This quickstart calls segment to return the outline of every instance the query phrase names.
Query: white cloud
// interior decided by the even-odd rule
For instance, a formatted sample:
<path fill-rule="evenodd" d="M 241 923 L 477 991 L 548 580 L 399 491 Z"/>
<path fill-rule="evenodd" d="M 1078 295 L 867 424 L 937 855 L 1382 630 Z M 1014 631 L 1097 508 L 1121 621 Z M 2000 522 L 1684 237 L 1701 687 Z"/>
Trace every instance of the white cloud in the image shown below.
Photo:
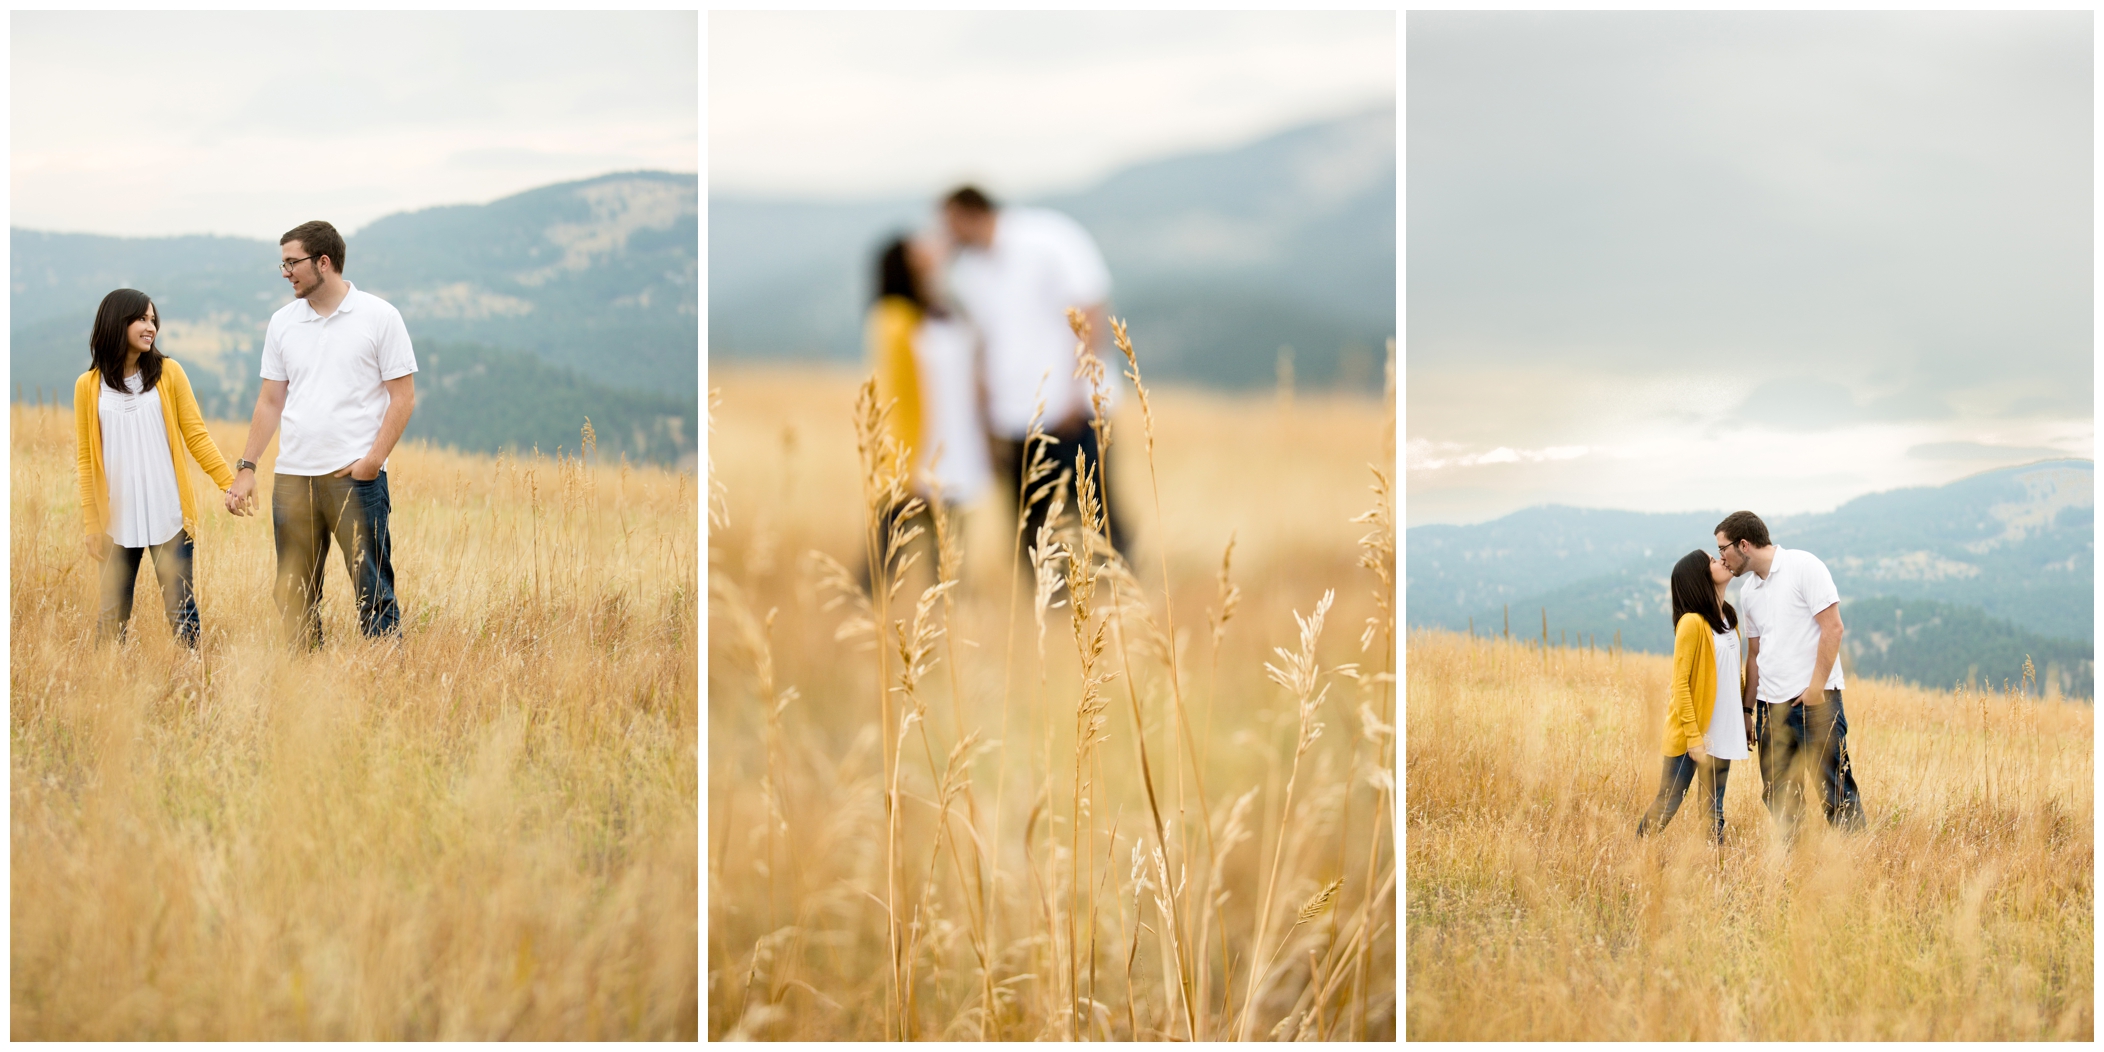
<path fill-rule="evenodd" d="M 483 202 L 549 183 L 638 167 L 695 172 L 699 153 L 697 14 L 676 12 L 364 12 L 346 13 L 16 12 L 12 17 L 11 218 L 16 227 L 129 236 L 211 233 L 271 238 L 306 218 L 326 217 L 348 231 L 390 212 L 454 203 Z M 136 41 L 142 62 L 111 61 L 116 40 Z"/>
<path fill-rule="evenodd" d="M 1538 449 L 1515 449 L 1502 445 L 1484 452 L 1459 453 L 1464 444 L 1416 439 L 1409 442 L 1407 448 L 1409 471 L 1436 471 L 1447 468 L 1516 463 L 1539 463 L 1572 460 L 1586 455 L 1590 449 L 1585 446 L 1557 446 Z M 1441 456 L 1442 452 L 1457 455 Z"/>
<path fill-rule="evenodd" d="M 2092 19 L 2084 12 L 1444 12 L 1410 15 L 1408 425 L 1410 523 L 1479 521 L 1542 502 L 1659 511 L 1751 507 L 1768 514 L 1823 510 L 1870 491 L 1945 483 L 1975 471 L 2093 450 Z M 1590 453 L 1567 461 L 1530 460 L 1520 452 L 1583 445 Z"/>
<path fill-rule="evenodd" d="M 1270 13 L 1254 12 L 712 13 L 709 22 L 710 182 L 718 192 L 841 197 L 932 192 L 961 177 L 985 180 L 997 193 L 1030 194 L 1072 188 L 1121 164 L 1236 143 L 1299 122 L 1395 100 L 1395 15 L 1391 12 Z"/>
<path fill-rule="evenodd" d="M 1548 503 L 1654 512 L 1751 508 L 1766 516 L 1828 510 L 1862 494 L 1911 486 L 1941 485 L 1980 471 L 2058 456 L 2092 458 L 2095 432 L 2091 420 L 2003 421 L 1991 426 L 1961 421 L 1930 424 L 1879 422 L 1817 432 L 1762 428 L 1700 430 L 1653 419 L 1625 421 L 1593 432 L 1603 439 L 1584 446 L 1515 447 L 1458 442 L 1419 435 L 1407 441 L 1407 525 L 1485 521 L 1528 506 Z M 1921 444 L 1964 441 L 2004 453 L 1963 459 L 1931 459 L 1907 455 Z"/>

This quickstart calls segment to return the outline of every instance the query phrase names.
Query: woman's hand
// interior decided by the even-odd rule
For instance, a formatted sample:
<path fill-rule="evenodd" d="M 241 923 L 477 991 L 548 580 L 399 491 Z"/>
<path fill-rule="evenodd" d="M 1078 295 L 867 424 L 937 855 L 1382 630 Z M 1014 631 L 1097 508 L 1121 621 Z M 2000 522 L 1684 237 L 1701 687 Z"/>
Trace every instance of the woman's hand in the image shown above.
<path fill-rule="evenodd" d="M 224 493 L 224 503 L 227 511 L 234 516 L 246 516 L 251 514 L 250 503 L 256 484 L 254 472 L 245 470 L 237 475 L 233 483 Z"/>
<path fill-rule="evenodd" d="M 103 561 L 107 559 L 109 553 L 110 539 L 106 534 L 86 535 L 84 539 L 89 556 L 97 561 Z"/>
<path fill-rule="evenodd" d="M 1709 762 L 1710 756 L 1699 742 L 1691 743 L 1688 749 L 1688 754 L 1695 762 L 1705 764 Z"/>

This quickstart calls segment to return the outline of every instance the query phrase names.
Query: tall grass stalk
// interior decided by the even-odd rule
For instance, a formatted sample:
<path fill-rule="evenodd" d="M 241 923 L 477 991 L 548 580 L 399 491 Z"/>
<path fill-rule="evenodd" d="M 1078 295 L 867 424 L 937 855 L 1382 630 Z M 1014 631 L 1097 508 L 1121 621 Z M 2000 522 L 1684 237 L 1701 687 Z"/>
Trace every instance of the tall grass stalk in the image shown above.
<path fill-rule="evenodd" d="M 170 638 L 154 574 L 141 573 L 127 642 L 98 645 L 93 638 L 99 565 L 83 553 L 71 410 L 15 408 L 10 474 L 11 1036 L 21 1040 L 692 1040 L 700 1035 L 698 924 L 699 568 L 693 539 L 702 505 L 685 473 L 639 464 L 614 488 L 626 521 L 577 506 L 607 466 L 461 454 L 406 441 L 390 457 L 392 555 L 403 616 L 400 642 L 366 642 L 340 560 L 327 567 L 321 618 L 327 645 L 308 654 L 285 647 L 270 585 L 275 558 L 268 518 L 236 518 L 206 504 L 194 526 L 201 646 L 193 653 Z M 765 881 L 751 881 L 748 905 L 757 925 L 793 908 L 790 886 L 770 904 Z M 717 621 L 721 646 L 760 648 L 768 630 L 758 614 L 743 631 Z M 742 706 L 758 783 L 768 731 L 759 705 Z M 246 422 L 206 422 L 220 448 L 238 448 Z M 746 976 L 745 941 L 724 984 L 734 1011 Z M 729 830 L 755 812 L 751 795 L 738 807 L 711 800 Z M 195 493 L 214 495 L 210 481 L 185 457 Z M 735 696 L 767 692 L 741 669 Z M 753 839 L 743 861 L 765 861 L 765 839 Z M 267 451 L 259 473 L 268 488 L 275 454 Z M 710 881 L 740 878 L 711 862 Z"/>
<path fill-rule="evenodd" d="M 1393 853 L 1364 817 L 1384 810 L 1369 771 L 1379 751 L 1356 735 L 1300 736 L 1271 711 L 1295 696 L 1266 681 L 1258 649 L 1224 630 L 1228 622 L 1287 623 L 1291 583 L 1355 578 L 1355 480 L 1319 452 L 1378 446 L 1382 414 L 1312 391 L 1301 453 L 1235 426 L 1240 409 L 1153 391 L 1121 419 L 1090 376 L 1099 445 L 1154 427 L 1149 478 L 1106 478 L 1098 457 L 1053 459 L 1049 441 L 1030 444 L 1024 494 L 1005 494 L 1009 512 L 1045 511 L 1041 529 L 957 534 L 935 517 L 934 592 L 919 583 L 878 631 L 872 616 L 905 575 L 855 596 L 851 574 L 820 552 L 872 545 L 843 522 L 837 495 L 862 485 L 857 449 L 845 385 L 802 379 L 779 400 L 750 376 L 724 374 L 730 421 L 716 444 L 736 450 L 732 526 L 712 541 L 711 573 L 734 578 L 757 626 L 771 609 L 774 691 L 798 690 L 775 732 L 766 727 L 756 673 L 712 681 L 712 794 L 771 781 L 763 743 L 776 734 L 785 829 L 760 829 L 761 794 L 711 804 L 738 828 L 711 842 L 710 1036 L 779 1039 L 1186 1039 L 1254 1036 L 1350 1037 L 1361 1000 L 1369 1039 L 1393 1030 Z M 1171 618 L 1151 609 L 1156 589 L 1171 608 L 1234 596 L 1213 616 L 1209 717 L 1194 711 Z M 1316 699 L 1379 713 L 1378 662 L 1328 632 L 1314 643 L 1321 679 L 1354 674 L 1359 695 L 1331 686 Z M 1107 541 L 1111 500 L 1168 569 L 1143 588 Z M 773 437 L 788 427 L 809 436 L 795 504 L 776 494 Z M 1381 610 L 1362 588 L 1338 589 L 1325 617 L 1357 621 Z M 738 616 L 725 609 L 710 668 L 754 665 L 734 643 Z M 802 576 L 772 574 L 771 550 L 810 550 Z M 1232 582 L 1215 591 L 1220 535 L 1233 533 Z M 844 642 L 880 639 L 888 656 L 844 661 Z M 999 633 L 1011 625 L 1000 654 L 965 646 L 967 636 Z M 944 682 L 954 703 L 948 720 L 928 710 Z M 761 869 L 773 843 L 797 858 Z M 872 688 L 889 694 L 890 712 L 862 701 Z M 1283 748 L 1311 737 L 1292 771 Z M 1354 968 L 1361 944 L 1372 948 L 1363 982 Z M 1275 780 L 1265 789 L 1266 750 L 1277 750 Z M 1027 571 L 1003 583 L 1020 551 Z"/>
<path fill-rule="evenodd" d="M 1298 729 L 1291 768 L 1285 790 L 1271 863 L 1254 932 L 1251 957 L 1253 965 L 1241 1015 L 1238 1039 L 1247 1041 L 1254 1021 L 1257 991 L 1272 962 L 1263 949 L 1270 922 L 1272 904 L 1278 889 L 1279 868 L 1284 854 L 1285 839 L 1302 758 L 1323 733 L 1324 725 L 1313 718 L 1328 692 L 1328 685 L 1321 683 L 1322 671 L 1315 654 L 1325 619 L 1334 599 L 1334 591 L 1329 589 L 1317 603 L 1311 615 L 1305 618 L 1295 612 L 1300 631 L 1300 649 L 1296 651 L 1274 648 L 1284 667 L 1265 664 L 1267 675 L 1295 698 L 1298 710 Z"/>
<path fill-rule="evenodd" d="M 1808 813 L 1794 845 L 1777 834 L 1754 762 L 1735 762 L 1727 786 L 1723 844 L 1710 845 L 1702 805 L 1690 798 L 1663 832 L 1638 840 L 1633 829 L 1658 788 L 1660 734 L 1672 676 L 1669 656 L 1552 647 L 1546 669 L 1532 644 L 1413 631 L 1409 641 L 1408 1036 L 1430 1040 L 2091 1041 L 2094 1029 L 2094 712 L 2089 704 L 1957 689 L 1932 690 L 1861 676 L 1847 677 L 1848 746 L 1869 823 L 1855 833 L 1832 829 L 1822 820 L 1817 785 L 1805 786 Z"/>
<path fill-rule="evenodd" d="M 1093 350 L 1094 335 L 1085 314 L 1071 308 L 1066 312 L 1069 324 L 1076 337 L 1076 378 L 1087 382 L 1092 411 L 1090 425 L 1095 432 L 1099 457 L 1107 458 L 1112 442 L 1107 373 L 1101 358 Z M 1123 626 L 1126 619 L 1116 588 L 1112 590 L 1113 616 L 1121 627 L 1117 635 L 1121 662 L 1127 674 L 1127 691 L 1134 722 L 1136 757 L 1158 851 L 1166 858 L 1170 849 L 1147 749 L 1144 723 Z M 1173 906 L 1168 925 L 1187 1039 L 1197 1032 L 1197 1011 L 1193 1001 L 1192 965 L 1185 952 L 1184 919 L 1175 886 L 1165 886 L 1163 891 Z M 1095 470 L 1095 498 L 1103 502 L 1102 517 L 1094 526 L 1107 536 L 1107 509 L 1110 493 L 1100 462 Z M 1175 680 L 1175 647 L 1172 634 L 1167 648 L 1172 690 L 1181 691 Z M 1102 549 L 1110 561 L 1122 558 L 1105 543 Z M 1092 528 L 1084 512 L 1083 531 Z"/>

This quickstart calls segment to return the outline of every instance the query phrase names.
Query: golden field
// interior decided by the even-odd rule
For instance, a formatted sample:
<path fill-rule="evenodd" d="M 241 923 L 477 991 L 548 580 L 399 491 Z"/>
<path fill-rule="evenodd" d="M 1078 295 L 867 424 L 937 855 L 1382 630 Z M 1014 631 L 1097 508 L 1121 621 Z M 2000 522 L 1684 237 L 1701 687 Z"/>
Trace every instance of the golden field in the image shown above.
<path fill-rule="evenodd" d="M 1694 790 L 1663 835 L 1637 841 L 1633 829 L 1658 788 L 1670 657 L 1554 648 L 1440 632 L 1411 632 L 1407 649 L 1407 1037 L 1434 1040 L 2093 1040 L 2093 709 L 2086 704 L 1991 693 L 1930 691 L 1878 680 L 1851 680 L 1845 695 L 1850 755 L 1870 825 L 1853 836 L 1828 829 L 1809 785 L 1805 826 L 1794 848 L 1782 844 L 1762 803 L 1757 760 L 1734 761 L 1727 786 L 1725 843 L 1711 848 Z"/>
<path fill-rule="evenodd" d="M 1361 558 L 1393 576 L 1393 502 L 1376 522 L 1373 464 L 1393 464 L 1391 403 L 1303 393 L 1296 403 L 1171 389 L 1151 391 L 1154 473 L 1140 404 L 1129 390 L 1112 416 L 1111 498 L 1135 539 L 1129 577 L 1092 555 L 1049 565 L 1066 589 L 1037 613 L 1035 581 L 1012 568 L 1014 506 L 991 496 L 947 526 L 953 567 L 940 584 L 923 559 L 865 616 L 853 577 L 866 558 L 869 494 L 885 488 L 858 454 L 856 373 L 715 365 L 710 538 L 707 1035 L 766 1039 L 985 1039 L 1392 1038 L 1395 1034 L 1392 590 Z M 1334 591 L 1319 634 L 1300 625 Z"/>
<path fill-rule="evenodd" d="M 692 474 L 563 458 L 484 458 L 405 444 L 390 458 L 391 534 L 405 633 L 399 647 L 362 641 L 339 552 L 332 551 L 324 596 L 326 648 L 296 657 L 278 642 L 266 456 L 260 515 L 234 519 L 216 505 L 216 487 L 185 457 L 202 499 L 195 567 L 204 645 L 195 657 L 171 640 L 151 568 L 142 566 L 129 642 L 120 648 L 92 643 L 98 565 L 83 552 L 71 409 L 15 407 L 11 451 L 11 1028 L 14 1039 L 692 1039 L 698 1035 L 697 488 Z M 210 431 L 231 461 L 247 425 L 216 422 Z"/>

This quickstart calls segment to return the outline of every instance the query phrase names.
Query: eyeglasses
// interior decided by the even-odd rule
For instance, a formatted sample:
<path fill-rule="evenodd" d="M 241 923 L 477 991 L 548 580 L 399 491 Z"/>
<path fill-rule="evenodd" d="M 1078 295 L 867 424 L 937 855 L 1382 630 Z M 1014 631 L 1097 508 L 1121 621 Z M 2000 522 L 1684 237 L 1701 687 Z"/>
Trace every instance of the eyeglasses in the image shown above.
<path fill-rule="evenodd" d="M 289 275 L 296 264 L 317 258 L 321 254 L 316 254 L 297 259 L 282 261 L 280 265 L 280 270 L 281 274 Z"/>

